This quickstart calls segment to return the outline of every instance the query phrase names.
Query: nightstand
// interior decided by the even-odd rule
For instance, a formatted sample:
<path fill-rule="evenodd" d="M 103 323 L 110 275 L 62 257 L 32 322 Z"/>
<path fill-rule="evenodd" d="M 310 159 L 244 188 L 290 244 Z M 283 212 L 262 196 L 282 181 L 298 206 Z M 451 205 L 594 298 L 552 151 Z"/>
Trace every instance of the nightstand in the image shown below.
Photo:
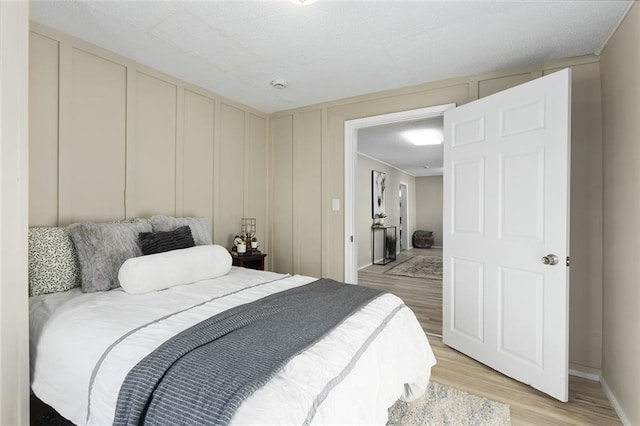
<path fill-rule="evenodd" d="M 232 265 L 235 266 L 258 270 L 264 270 L 264 260 L 267 255 L 266 253 L 254 254 L 238 254 L 232 251 Z"/>

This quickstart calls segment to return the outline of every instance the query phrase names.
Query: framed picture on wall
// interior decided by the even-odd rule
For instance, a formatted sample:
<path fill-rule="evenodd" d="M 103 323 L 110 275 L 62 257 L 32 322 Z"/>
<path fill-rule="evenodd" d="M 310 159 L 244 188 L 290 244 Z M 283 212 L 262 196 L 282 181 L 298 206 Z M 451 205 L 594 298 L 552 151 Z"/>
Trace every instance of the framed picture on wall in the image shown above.
<path fill-rule="evenodd" d="M 386 180 L 386 173 L 372 170 L 372 218 L 378 218 L 380 214 L 385 214 Z"/>

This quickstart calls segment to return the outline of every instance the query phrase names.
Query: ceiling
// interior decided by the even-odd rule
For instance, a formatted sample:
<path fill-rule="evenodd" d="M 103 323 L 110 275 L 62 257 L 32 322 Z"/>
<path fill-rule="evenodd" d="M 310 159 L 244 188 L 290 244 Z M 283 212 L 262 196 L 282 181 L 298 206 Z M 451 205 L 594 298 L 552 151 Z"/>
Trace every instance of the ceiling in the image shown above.
<path fill-rule="evenodd" d="M 31 1 L 31 19 L 266 113 L 274 112 L 363 94 L 567 57 L 598 53 L 631 5 L 630 1 L 602 0 L 404 1 L 354 1 L 322 0 L 303 6 L 287 0 L 275 1 L 37 1 Z M 408 128 L 442 126 L 442 118 L 378 126 L 359 130 L 358 151 L 416 176 L 442 175 L 442 145 L 419 147 L 409 144 L 401 134 Z M 285 90 L 274 89 L 269 83 L 275 79 L 285 79 L 289 85 Z"/>
<path fill-rule="evenodd" d="M 630 1 L 603 0 L 501 1 L 350 1 L 320 0 L 304 7 L 289 1 L 173 1 L 161 2 L 135 1 L 35 1 L 31 2 L 31 19 L 266 113 L 421 83 L 561 58 L 598 53 L 628 9 Z M 288 81 L 288 88 L 280 91 L 269 85 L 276 77 Z"/>
<path fill-rule="evenodd" d="M 443 174 L 443 144 L 422 146 L 417 146 L 411 143 L 404 135 L 407 130 L 422 129 L 436 129 L 441 132 L 443 128 L 443 116 L 425 119 L 409 121 L 358 129 L 358 152 L 376 160 L 381 161 L 414 176 L 434 176 Z"/>

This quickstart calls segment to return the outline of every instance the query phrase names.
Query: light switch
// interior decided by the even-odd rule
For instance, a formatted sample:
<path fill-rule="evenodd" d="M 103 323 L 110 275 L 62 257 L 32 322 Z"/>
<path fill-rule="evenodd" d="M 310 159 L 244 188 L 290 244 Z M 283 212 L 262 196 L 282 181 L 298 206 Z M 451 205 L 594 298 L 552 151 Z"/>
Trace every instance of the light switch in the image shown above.
<path fill-rule="evenodd" d="M 340 200 L 336 198 L 332 199 L 332 210 L 338 212 L 336 211 L 340 211 Z"/>

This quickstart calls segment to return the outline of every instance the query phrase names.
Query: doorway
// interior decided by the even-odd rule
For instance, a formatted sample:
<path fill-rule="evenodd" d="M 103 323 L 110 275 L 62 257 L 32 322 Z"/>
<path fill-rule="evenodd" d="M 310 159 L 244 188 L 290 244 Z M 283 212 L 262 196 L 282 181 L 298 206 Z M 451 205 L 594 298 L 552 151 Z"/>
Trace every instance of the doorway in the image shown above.
<path fill-rule="evenodd" d="M 423 108 L 345 121 L 345 197 L 344 202 L 345 206 L 344 261 L 344 281 L 353 284 L 357 284 L 358 270 L 358 240 L 357 231 L 358 227 L 356 222 L 357 208 L 356 204 L 357 196 L 356 179 L 358 151 L 358 130 L 388 124 L 400 123 L 442 116 L 446 110 L 455 108 L 455 103 Z M 406 232 L 407 243 L 408 247 L 408 232 Z M 405 224 L 409 222 L 405 219 Z"/>
<path fill-rule="evenodd" d="M 443 112 L 456 106 L 451 104 L 356 120 L 345 123 L 347 148 L 345 168 L 349 170 L 349 163 L 354 162 L 351 170 L 346 172 L 345 179 L 352 181 L 345 189 L 345 226 L 347 238 L 345 242 L 345 276 L 352 275 L 348 281 L 391 292 L 406 301 L 416 314 L 424 330 L 431 335 L 440 336 L 442 332 L 442 248 L 412 249 L 412 233 L 419 228 L 432 230 L 442 238 L 442 187 L 439 192 L 439 202 L 425 194 L 423 203 L 418 202 L 418 187 L 426 188 L 424 184 L 417 179 L 436 180 L 442 185 L 442 145 L 416 148 L 401 140 L 393 141 L 393 134 L 404 135 L 404 130 L 437 129 L 441 133 Z M 367 182 L 371 173 L 370 169 L 386 173 L 387 193 L 385 226 L 397 226 L 398 249 L 396 260 L 382 265 L 373 265 L 369 249 L 371 232 L 371 211 L 372 194 Z M 440 225 L 425 225 L 419 216 L 429 216 L 424 207 L 418 205 L 427 204 L 430 210 L 439 209 Z M 399 165 L 398 151 L 408 151 L 410 160 L 414 164 L 417 157 L 421 159 L 412 168 Z M 353 259 L 351 266 L 346 266 L 351 255 Z M 379 146 L 371 149 L 371 144 Z"/>

